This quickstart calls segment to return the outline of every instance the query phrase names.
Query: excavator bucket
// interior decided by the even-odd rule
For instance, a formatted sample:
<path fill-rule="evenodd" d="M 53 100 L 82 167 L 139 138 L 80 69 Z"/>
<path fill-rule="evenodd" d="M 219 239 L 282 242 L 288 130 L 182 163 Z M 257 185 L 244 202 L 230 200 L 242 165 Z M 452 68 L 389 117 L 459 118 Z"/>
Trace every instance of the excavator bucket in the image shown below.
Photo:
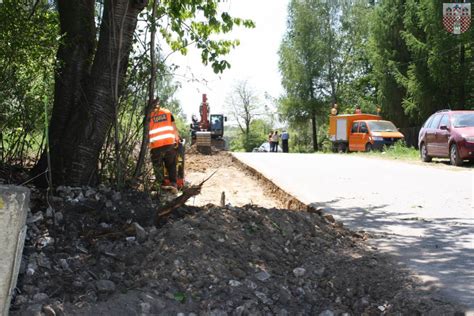
<path fill-rule="evenodd" d="M 196 142 L 197 150 L 201 153 L 206 154 L 210 154 L 212 153 L 212 149 L 211 132 L 196 132 Z"/>

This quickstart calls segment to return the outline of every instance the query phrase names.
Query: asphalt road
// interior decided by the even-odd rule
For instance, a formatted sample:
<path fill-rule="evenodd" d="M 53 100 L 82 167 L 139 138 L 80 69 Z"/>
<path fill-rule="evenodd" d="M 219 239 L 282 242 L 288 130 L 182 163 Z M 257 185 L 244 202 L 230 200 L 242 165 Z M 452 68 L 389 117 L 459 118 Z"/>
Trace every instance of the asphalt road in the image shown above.
<path fill-rule="evenodd" d="M 468 306 L 474 313 L 474 171 L 470 169 L 436 166 L 428 164 L 417 164 L 390 160 L 369 158 L 353 155 L 249 153 L 234 153 L 235 157 L 261 173 L 281 188 L 307 204 L 311 204 L 324 209 L 353 230 L 364 230 L 377 236 L 369 241 L 382 251 L 389 253 L 413 270 L 430 286 L 438 287 L 440 295 Z"/>

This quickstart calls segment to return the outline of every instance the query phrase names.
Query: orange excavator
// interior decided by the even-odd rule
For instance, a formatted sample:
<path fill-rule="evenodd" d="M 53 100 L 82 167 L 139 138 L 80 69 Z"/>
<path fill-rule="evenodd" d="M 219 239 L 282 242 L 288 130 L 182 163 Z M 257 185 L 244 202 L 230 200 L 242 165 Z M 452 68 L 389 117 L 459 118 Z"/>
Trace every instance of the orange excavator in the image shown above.
<path fill-rule="evenodd" d="M 198 151 L 209 155 L 212 151 L 212 147 L 222 150 L 226 149 L 226 144 L 224 138 L 224 123 L 228 119 L 222 114 L 210 114 L 210 109 L 206 94 L 202 94 L 202 102 L 199 108 L 200 120 L 199 120 L 193 115 L 191 127 L 192 145 L 196 144 Z"/>

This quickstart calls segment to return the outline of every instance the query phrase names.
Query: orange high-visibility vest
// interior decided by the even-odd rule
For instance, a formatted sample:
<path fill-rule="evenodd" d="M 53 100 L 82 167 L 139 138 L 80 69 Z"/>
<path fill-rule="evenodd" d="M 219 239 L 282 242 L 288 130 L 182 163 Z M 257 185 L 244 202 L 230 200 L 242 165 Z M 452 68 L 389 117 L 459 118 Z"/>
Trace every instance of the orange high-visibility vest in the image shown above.
<path fill-rule="evenodd" d="M 176 144 L 176 132 L 174 129 L 171 118 L 171 112 L 166 109 L 160 108 L 159 111 L 155 110 L 151 113 L 149 125 L 149 148 L 159 148 L 164 146 Z"/>

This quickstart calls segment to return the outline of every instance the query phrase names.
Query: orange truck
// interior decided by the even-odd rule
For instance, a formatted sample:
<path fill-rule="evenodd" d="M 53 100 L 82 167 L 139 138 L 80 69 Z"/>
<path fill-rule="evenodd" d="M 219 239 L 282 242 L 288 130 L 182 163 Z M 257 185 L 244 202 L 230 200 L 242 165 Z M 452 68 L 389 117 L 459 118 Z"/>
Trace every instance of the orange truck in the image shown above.
<path fill-rule="evenodd" d="M 333 145 L 332 147 L 334 152 L 359 151 L 370 151 L 376 149 L 381 149 L 385 146 L 393 145 L 397 141 L 404 138 L 404 134 L 400 133 L 393 123 L 389 121 L 381 120 L 381 116 L 369 114 L 345 114 L 341 115 L 330 115 L 329 137 Z"/>

